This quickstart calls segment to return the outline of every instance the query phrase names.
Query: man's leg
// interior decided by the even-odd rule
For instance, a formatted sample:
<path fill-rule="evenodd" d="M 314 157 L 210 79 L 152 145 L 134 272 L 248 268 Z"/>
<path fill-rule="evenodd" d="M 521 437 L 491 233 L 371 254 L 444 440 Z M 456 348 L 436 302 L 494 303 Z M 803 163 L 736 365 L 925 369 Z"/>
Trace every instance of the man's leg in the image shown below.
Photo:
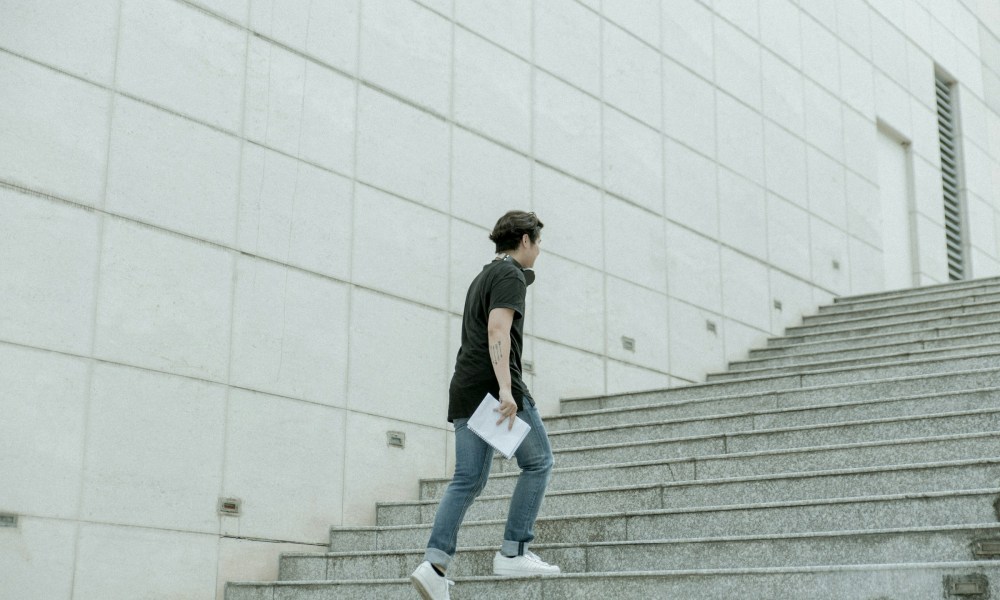
<path fill-rule="evenodd" d="M 527 546 L 534 538 L 533 528 L 540 509 L 553 467 L 553 457 L 546 431 L 532 400 L 526 395 L 520 415 L 532 428 L 515 454 L 521 472 L 511 500 L 503 543 L 499 555 L 494 560 L 494 571 L 498 574 L 559 573 L 558 567 L 546 564 L 527 550 Z M 503 557 L 526 558 L 530 560 L 505 561 Z"/>
<path fill-rule="evenodd" d="M 468 508 L 481 492 L 488 480 L 495 450 L 465 426 L 467 419 L 455 419 L 455 437 L 456 467 L 454 476 L 442 498 L 435 516 L 434 523 L 425 556 L 425 560 L 444 569 L 448 567 L 456 551 L 458 531 Z"/>

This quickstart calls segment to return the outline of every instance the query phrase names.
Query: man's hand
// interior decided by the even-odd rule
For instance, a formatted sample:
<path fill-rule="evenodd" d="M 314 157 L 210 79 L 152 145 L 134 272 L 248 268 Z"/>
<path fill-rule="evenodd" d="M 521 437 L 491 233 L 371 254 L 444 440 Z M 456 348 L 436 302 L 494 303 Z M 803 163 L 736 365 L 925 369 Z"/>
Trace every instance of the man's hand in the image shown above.
<path fill-rule="evenodd" d="M 500 405 L 494 410 L 502 416 L 495 424 L 500 425 L 505 420 L 509 419 L 508 430 L 512 430 L 516 417 L 517 409 L 517 405 L 510 390 L 501 390 L 499 394 Z"/>

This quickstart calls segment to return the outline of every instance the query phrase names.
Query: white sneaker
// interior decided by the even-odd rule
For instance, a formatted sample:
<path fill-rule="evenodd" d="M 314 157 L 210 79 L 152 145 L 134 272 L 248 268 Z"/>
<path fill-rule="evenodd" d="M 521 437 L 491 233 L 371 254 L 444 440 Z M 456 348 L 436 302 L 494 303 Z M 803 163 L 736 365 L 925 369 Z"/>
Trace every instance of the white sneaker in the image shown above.
<path fill-rule="evenodd" d="M 560 568 L 555 565 L 551 565 L 545 562 L 532 552 L 526 550 L 523 556 L 507 557 L 498 552 L 494 555 L 493 568 L 494 574 L 500 576 L 525 576 L 560 573 Z"/>
<path fill-rule="evenodd" d="M 438 574 L 429 561 L 423 561 L 415 570 L 410 577 L 412 583 L 421 595 L 424 600 L 449 600 L 450 596 L 450 586 L 454 585 L 454 582 Z"/>

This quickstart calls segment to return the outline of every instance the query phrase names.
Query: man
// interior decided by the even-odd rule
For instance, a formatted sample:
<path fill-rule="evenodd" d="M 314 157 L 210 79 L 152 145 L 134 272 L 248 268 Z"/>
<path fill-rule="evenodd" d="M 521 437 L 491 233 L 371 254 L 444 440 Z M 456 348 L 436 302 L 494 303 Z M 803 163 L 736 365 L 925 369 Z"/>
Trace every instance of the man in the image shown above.
<path fill-rule="evenodd" d="M 424 560 L 411 575 L 411 580 L 425 600 L 447 600 L 452 583 L 444 575 L 456 552 L 458 531 L 467 510 L 486 485 L 494 455 L 494 449 L 466 427 L 466 422 L 488 393 L 498 400 L 499 424 L 505 421 L 510 428 L 518 415 L 532 427 L 514 455 L 521 470 L 510 504 L 503 542 L 493 561 L 494 575 L 515 576 L 560 573 L 559 567 L 547 564 L 526 548 L 534 538 L 533 529 L 552 470 L 553 457 L 545 429 L 522 377 L 521 356 L 526 288 L 534 279 L 533 266 L 539 254 L 540 232 L 543 226 L 533 212 L 510 211 L 498 220 L 489 238 L 495 243 L 497 255 L 470 284 L 464 307 L 461 345 L 449 391 L 448 420 L 454 424 L 456 460 L 455 474 L 439 505 Z"/>

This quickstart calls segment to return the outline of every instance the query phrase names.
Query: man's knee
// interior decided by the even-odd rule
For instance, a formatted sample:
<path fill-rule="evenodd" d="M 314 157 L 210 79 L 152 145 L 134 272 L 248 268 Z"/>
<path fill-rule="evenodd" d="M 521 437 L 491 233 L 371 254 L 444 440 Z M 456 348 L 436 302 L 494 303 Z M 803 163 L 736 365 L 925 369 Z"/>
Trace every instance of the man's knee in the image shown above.
<path fill-rule="evenodd" d="M 478 497 L 485 487 L 488 480 L 488 471 L 482 470 L 472 470 L 461 473 L 456 472 L 451 483 L 459 490 L 473 497 Z"/>
<path fill-rule="evenodd" d="M 552 452 L 549 451 L 531 463 L 524 466 L 522 470 L 546 475 L 550 474 L 554 466 L 554 460 Z"/>

